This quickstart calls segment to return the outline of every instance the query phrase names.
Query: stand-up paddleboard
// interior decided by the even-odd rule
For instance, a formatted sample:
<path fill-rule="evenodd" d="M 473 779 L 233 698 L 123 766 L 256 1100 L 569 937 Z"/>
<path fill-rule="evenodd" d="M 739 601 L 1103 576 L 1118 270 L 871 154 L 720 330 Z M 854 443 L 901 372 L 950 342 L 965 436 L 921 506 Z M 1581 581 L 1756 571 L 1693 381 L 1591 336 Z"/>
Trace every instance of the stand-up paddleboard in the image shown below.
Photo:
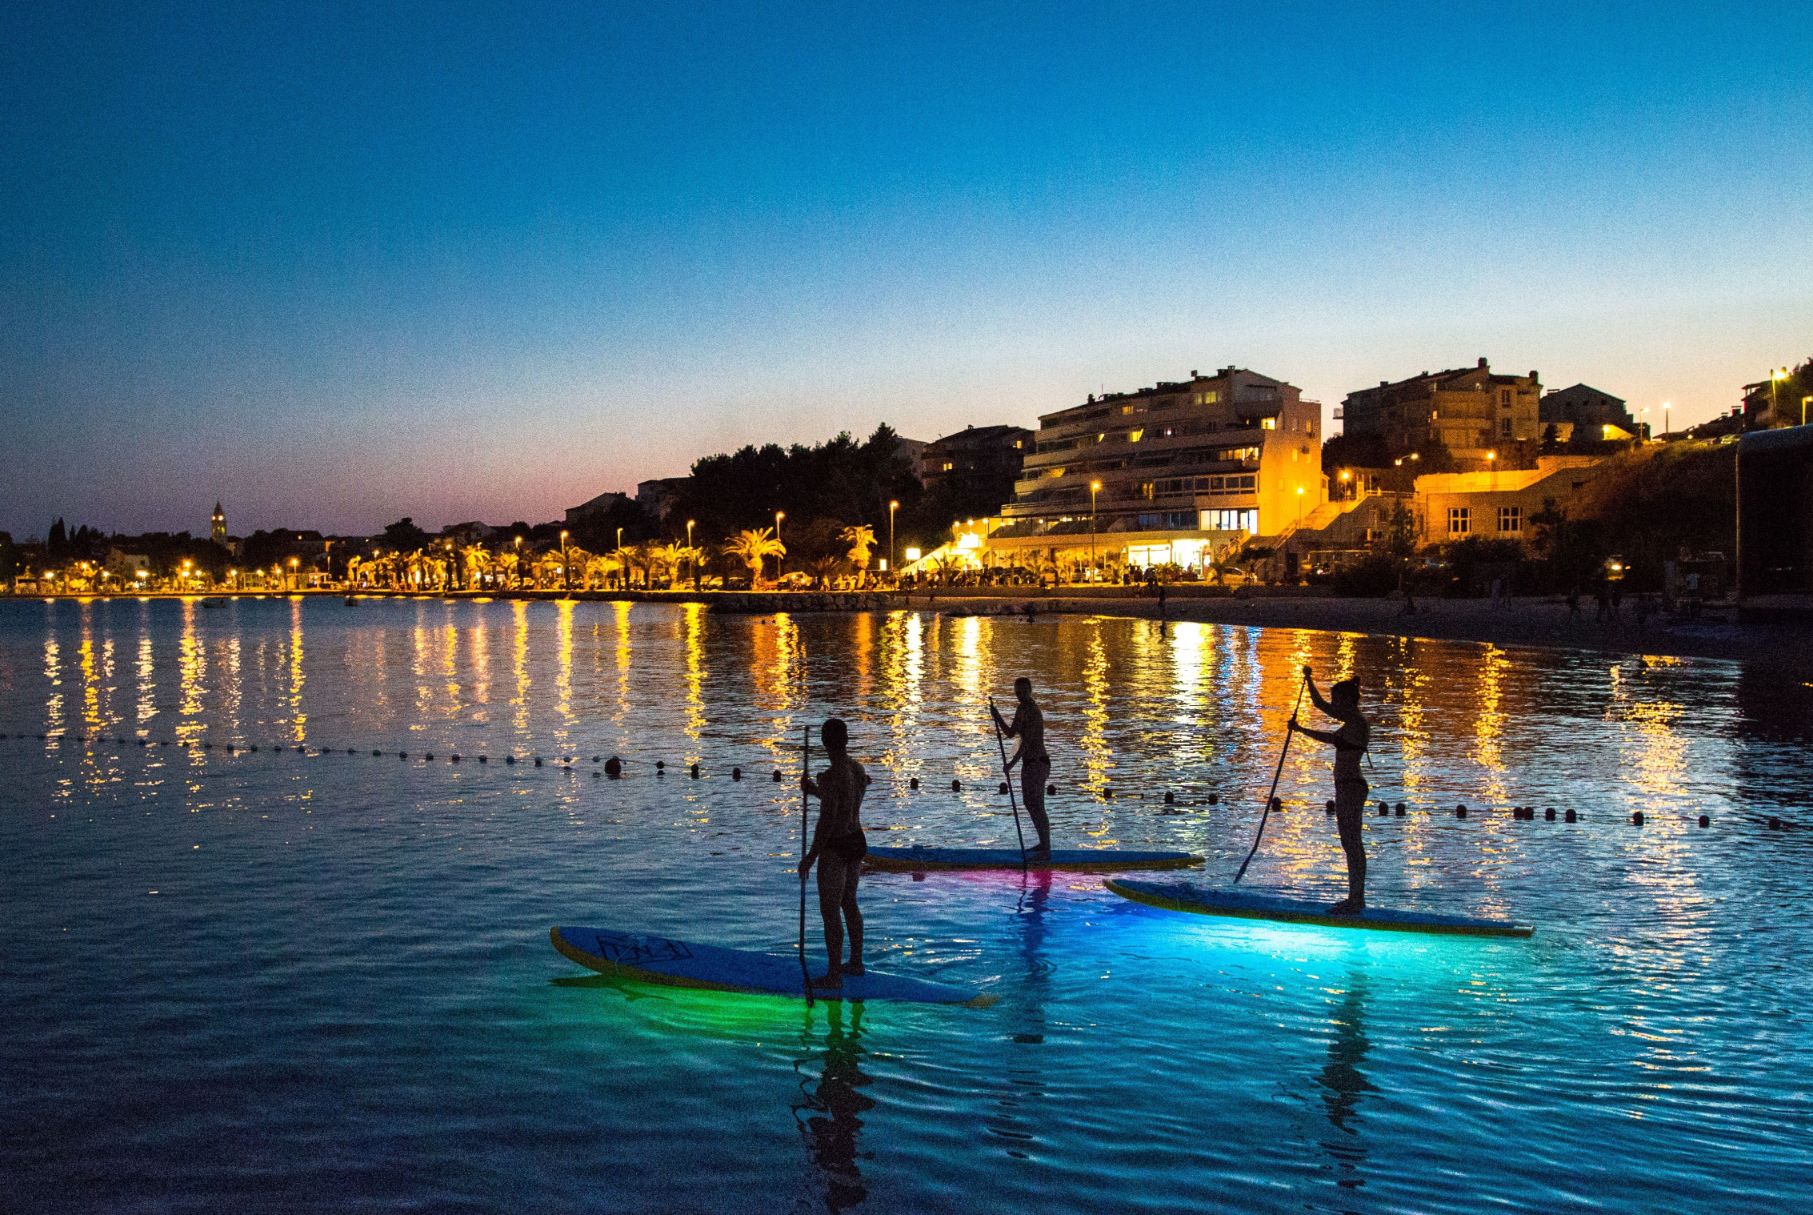
<path fill-rule="evenodd" d="M 797 997 L 806 996 L 799 961 L 795 956 L 769 954 L 596 928 L 557 926 L 550 930 L 551 944 L 568 959 L 600 973 L 682 987 Z M 887 1000 L 986 1007 L 997 997 L 968 988 L 870 970 L 862 976 L 845 976 L 841 988 L 813 988 L 814 998 L 822 1000 L 876 1001 Z"/>
<path fill-rule="evenodd" d="M 1028 859 L 1023 863 L 1021 852 L 1012 848 L 962 848 L 916 847 L 870 847 L 864 861 L 873 869 L 898 872 L 922 872 L 938 870 L 965 870 L 1026 869 L 1084 872 L 1112 872 L 1134 869 L 1171 869 L 1202 865 L 1203 857 L 1184 852 L 1107 849 L 1052 849 L 1048 859 Z"/>
<path fill-rule="evenodd" d="M 1108 879 L 1105 887 L 1124 898 L 1164 909 L 1212 915 L 1343 928 L 1493 937 L 1530 937 L 1535 928 L 1514 922 L 1444 914 L 1368 907 L 1358 914 L 1334 914 L 1325 904 L 1258 893 L 1208 889 L 1187 883 Z"/>

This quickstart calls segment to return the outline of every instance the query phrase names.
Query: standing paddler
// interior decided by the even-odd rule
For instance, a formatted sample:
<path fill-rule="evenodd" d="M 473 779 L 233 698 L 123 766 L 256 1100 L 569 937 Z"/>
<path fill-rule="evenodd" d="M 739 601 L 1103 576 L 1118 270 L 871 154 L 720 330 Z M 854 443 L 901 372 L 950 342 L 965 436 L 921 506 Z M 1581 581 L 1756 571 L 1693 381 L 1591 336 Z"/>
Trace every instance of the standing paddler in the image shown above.
<path fill-rule="evenodd" d="M 1288 726 L 1291 730 L 1335 747 L 1334 773 L 1336 817 L 1340 842 L 1345 854 L 1349 883 L 1349 895 L 1329 908 L 1334 914 L 1351 914 L 1363 911 L 1366 868 L 1362 822 L 1369 786 L 1361 771 L 1361 759 L 1369 744 L 1369 722 L 1361 712 L 1358 680 L 1349 678 L 1331 685 L 1331 699 L 1324 699 L 1314 683 L 1310 666 L 1303 666 L 1304 681 L 1315 707 L 1343 724 L 1333 732 L 1318 731 L 1299 725 L 1294 713 Z"/>
<path fill-rule="evenodd" d="M 819 797 L 821 806 L 810 849 L 799 865 L 801 880 L 818 864 L 818 891 L 828 962 L 827 973 L 812 980 L 813 987 L 840 988 L 844 975 L 862 976 L 863 920 L 857 902 L 858 877 L 867 848 L 859 811 L 869 778 L 862 766 L 848 756 L 848 727 L 842 719 L 829 718 L 820 731 L 831 762 L 815 782 L 809 773 L 801 775 L 801 788 L 806 794 Z M 842 948 L 846 926 L 849 938 L 849 961 L 843 961 Z"/>
<path fill-rule="evenodd" d="M 1051 845 L 1049 821 L 1045 809 L 1045 791 L 1051 768 L 1051 761 L 1045 745 L 1045 725 L 1042 711 L 1033 699 L 1031 679 L 1022 677 L 1015 680 L 1014 689 L 1018 703 L 1011 722 L 1003 719 L 991 701 L 990 710 L 997 728 L 1005 737 L 1018 739 L 1018 748 L 1007 764 L 1008 769 L 1019 764 L 1023 800 L 1038 837 L 1037 844 L 1025 854 L 1029 860 L 1046 861 L 1050 859 Z"/>

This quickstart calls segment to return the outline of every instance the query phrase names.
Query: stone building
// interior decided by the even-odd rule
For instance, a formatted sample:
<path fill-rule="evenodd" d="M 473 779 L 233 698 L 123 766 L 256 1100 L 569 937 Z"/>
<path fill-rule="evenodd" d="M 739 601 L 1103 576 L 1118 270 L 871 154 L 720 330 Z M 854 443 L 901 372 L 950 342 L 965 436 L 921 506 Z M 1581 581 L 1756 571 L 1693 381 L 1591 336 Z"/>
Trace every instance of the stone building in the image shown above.
<path fill-rule="evenodd" d="M 1013 495 L 1025 455 L 1032 447 L 1033 431 L 1014 425 L 988 425 L 966 429 L 930 442 L 920 451 L 917 461 L 917 477 L 928 490 L 943 491 L 957 504 L 955 509 L 964 514 L 995 514 Z"/>
<path fill-rule="evenodd" d="M 1539 373 L 1533 370 L 1526 376 L 1492 374 L 1487 359 L 1481 357 L 1474 367 L 1424 373 L 1398 382 L 1382 381 L 1378 387 L 1349 393 L 1339 414 L 1345 435 L 1379 435 L 1392 457 L 1422 450 L 1440 442 L 1458 461 L 1484 463 L 1490 453 L 1514 443 L 1534 443 L 1541 437 Z"/>
<path fill-rule="evenodd" d="M 1539 420 L 1544 431 L 1553 425 L 1558 441 L 1567 442 L 1580 432 L 1595 440 L 1627 439 L 1639 436 L 1638 424 L 1629 412 L 1625 400 L 1583 384 L 1545 393 L 1539 401 Z"/>

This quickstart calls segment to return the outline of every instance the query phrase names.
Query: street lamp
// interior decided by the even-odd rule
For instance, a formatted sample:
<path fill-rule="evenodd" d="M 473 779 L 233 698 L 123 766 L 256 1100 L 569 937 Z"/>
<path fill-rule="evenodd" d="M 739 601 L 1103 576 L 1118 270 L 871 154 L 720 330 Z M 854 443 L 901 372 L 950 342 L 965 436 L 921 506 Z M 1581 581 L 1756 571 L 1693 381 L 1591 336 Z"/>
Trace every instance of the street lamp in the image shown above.
<path fill-rule="evenodd" d="M 291 590 L 299 590 L 299 559 L 293 556 L 289 559 L 290 571 Z"/>
<path fill-rule="evenodd" d="M 895 515 L 900 503 L 896 500 L 890 500 L 888 505 L 889 511 L 889 572 L 893 574 L 898 582 L 898 565 L 895 544 Z"/>
<path fill-rule="evenodd" d="M 1671 402 L 1665 401 L 1662 406 L 1664 417 L 1664 429 L 1663 433 L 1666 437 L 1671 431 L 1671 427 L 1669 421 L 1669 412 L 1671 408 Z"/>
<path fill-rule="evenodd" d="M 1788 377 L 1786 367 L 1778 370 L 1772 370 L 1770 375 L 1771 395 L 1771 420 L 1773 421 L 1778 411 L 1778 385 Z"/>
<path fill-rule="evenodd" d="M 564 587 L 567 591 L 571 591 L 571 584 L 570 563 L 568 559 L 568 544 L 569 532 L 563 529 L 560 533 L 562 560 L 562 570 Z M 619 529 L 619 548 L 621 547 L 620 542 L 621 529 Z"/>
<path fill-rule="evenodd" d="M 774 518 L 775 518 L 774 536 L 778 544 L 780 538 L 781 523 L 785 516 L 785 511 L 776 510 Z M 777 552 L 776 580 L 777 588 L 781 580 L 784 558 L 784 550 Z"/>
<path fill-rule="evenodd" d="M 699 565 L 696 551 L 694 550 L 693 535 L 696 521 L 692 519 L 686 520 L 688 559 L 693 568 L 695 592 L 699 589 Z"/>
<path fill-rule="evenodd" d="M 521 552 L 523 540 L 523 536 L 519 534 L 514 537 L 514 545 L 516 557 L 515 568 L 515 579 L 516 587 L 520 589 L 522 582 Z"/>
<path fill-rule="evenodd" d="M 1097 496 L 1102 487 L 1101 480 L 1092 480 L 1090 484 L 1091 505 L 1090 528 L 1090 551 L 1091 555 L 1090 566 L 1093 575 L 1097 561 L 1096 546 L 1097 508 Z"/>

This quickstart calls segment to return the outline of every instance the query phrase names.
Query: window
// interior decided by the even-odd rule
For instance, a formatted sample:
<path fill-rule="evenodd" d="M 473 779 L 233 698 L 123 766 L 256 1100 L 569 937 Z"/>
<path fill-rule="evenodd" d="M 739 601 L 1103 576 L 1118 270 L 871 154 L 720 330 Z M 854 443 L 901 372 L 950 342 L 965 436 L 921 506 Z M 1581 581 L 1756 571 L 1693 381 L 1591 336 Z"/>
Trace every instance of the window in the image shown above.
<path fill-rule="evenodd" d="M 1209 390 L 1195 394 L 1195 403 L 1199 405 L 1209 405 L 1216 404 L 1219 398 L 1219 394 L 1217 390 Z"/>
<path fill-rule="evenodd" d="M 1507 409 L 1511 407 L 1511 391 L 1508 389 L 1500 389 L 1500 407 Z"/>
<path fill-rule="evenodd" d="M 1470 534 L 1470 507 L 1451 507 L 1448 511 L 1448 535 L 1453 536 L 1465 536 Z"/>
<path fill-rule="evenodd" d="M 955 468 L 954 462 L 948 461 L 942 462 L 942 471 L 949 472 Z"/>
<path fill-rule="evenodd" d="M 1012 445 L 1014 449 L 1019 450 L 1023 448 L 1023 440 L 1014 440 Z"/>
<path fill-rule="evenodd" d="M 1148 481 L 1139 483 L 1137 487 L 1137 494 L 1150 502 L 1155 497 L 1155 483 Z"/>
<path fill-rule="evenodd" d="M 1142 428 L 1131 430 L 1127 433 L 1127 440 L 1131 443 L 1139 443 L 1143 437 L 1144 431 Z"/>
<path fill-rule="evenodd" d="M 1509 535 L 1520 535 L 1522 528 L 1522 507 L 1517 505 L 1511 505 L 1498 507 L 1498 533 Z"/>
<path fill-rule="evenodd" d="M 1276 417 L 1267 417 L 1261 419 L 1260 424 L 1261 428 L 1267 430 L 1277 430 L 1278 420 Z"/>
<path fill-rule="evenodd" d="M 1200 525 L 1202 530 L 1211 531 L 1242 531 L 1251 534 L 1257 531 L 1257 511 L 1253 509 L 1219 509 L 1200 511 Z"/>
<path fill-rule="evenodd" d="M 1513 419 L 1509 417 L 1505 417 L 1500 420 L 1500 429 L 1501 437 L 1508 439 L 1512 437 L 1513 433 Z"/>

